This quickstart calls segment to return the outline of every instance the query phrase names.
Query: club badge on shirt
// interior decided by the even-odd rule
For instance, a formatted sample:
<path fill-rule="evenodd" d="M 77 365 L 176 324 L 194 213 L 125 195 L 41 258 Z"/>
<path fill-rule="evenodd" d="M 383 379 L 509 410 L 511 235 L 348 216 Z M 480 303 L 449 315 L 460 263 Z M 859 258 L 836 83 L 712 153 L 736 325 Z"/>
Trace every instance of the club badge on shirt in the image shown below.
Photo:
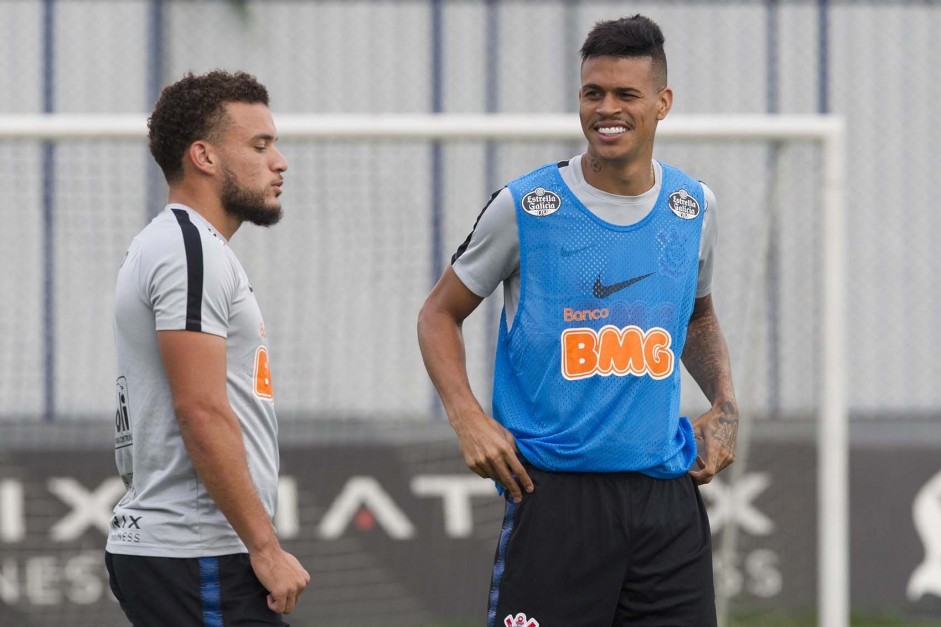
<path fill-rule="evenodd" d="M 674 214 L 683 219 L 689 220 L 697 217 L 701 211 L 699 202 L 683 188 L 670 194 L 668 202 L 670 208 Z"/>
<path fill-rule="evenodd" d="M 562 201 L 559 195 L 542 187 L 538 187 L 525 195 L 521 201 L 521 206 L 524 211 L 529 214 L 538 217 L 544 217 L 556 212 L 561 206 Z"/>

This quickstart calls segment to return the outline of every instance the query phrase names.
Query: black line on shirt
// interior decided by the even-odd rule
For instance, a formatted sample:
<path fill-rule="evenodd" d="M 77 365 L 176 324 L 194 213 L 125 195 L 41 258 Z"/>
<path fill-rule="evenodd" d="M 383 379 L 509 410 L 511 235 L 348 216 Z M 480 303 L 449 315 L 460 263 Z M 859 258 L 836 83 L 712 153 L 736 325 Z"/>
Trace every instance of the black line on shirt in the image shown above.
<path fill-rule="evenodd" d="M 478 215 L 471 232 L 469 234 L 463 243 L 458 248 L 451 258 L 452 265 L 456 262 L 459 257 L 465 252 L 469 245 L 475 230 L 483 214 L 499 194 L 505 187 L 493 193 L 489 200 Z"/>
<path fill-rule="evenodd" d="M 181 209 L 172 209 L 180 226 L 182 232 L 187 265 L 187 293 L 186 330 L 201 332 L 201 312 L 204 272 L 202 244 L 198 228 L 191 222 L 188 213 Z"/>

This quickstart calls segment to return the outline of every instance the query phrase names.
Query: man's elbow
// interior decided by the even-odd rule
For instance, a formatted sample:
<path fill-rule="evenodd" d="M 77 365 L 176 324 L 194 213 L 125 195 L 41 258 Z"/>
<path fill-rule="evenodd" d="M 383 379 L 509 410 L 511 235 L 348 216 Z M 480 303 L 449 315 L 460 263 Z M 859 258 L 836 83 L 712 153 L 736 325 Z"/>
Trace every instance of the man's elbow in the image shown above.
<path fill-rule="evenodd" d="M 420 341 L 428 335 L 434 327 L 441 314 L 440 308 L 437 307 L 432 298 L 428 298 L 420 309 L 417 318 L 417 334 Z"/>
<path fill-rule="evenodd" d="M 186 397 L 174 399 L 174 411 L 182 431 L 193 431 L 209 425 L 218 424 L 220 416 L 224 416 L 226 407 L 219 401 L 210 397 Z"/>

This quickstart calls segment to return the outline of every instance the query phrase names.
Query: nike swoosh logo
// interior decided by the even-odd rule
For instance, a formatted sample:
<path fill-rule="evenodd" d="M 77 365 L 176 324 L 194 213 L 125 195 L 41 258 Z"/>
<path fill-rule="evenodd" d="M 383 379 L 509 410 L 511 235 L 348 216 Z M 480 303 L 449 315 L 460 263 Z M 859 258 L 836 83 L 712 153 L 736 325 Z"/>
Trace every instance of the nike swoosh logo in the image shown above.
<path fill-rule="evenodd" d="M 593 286 L 593 294 L 596 298 L 603 299 L 654 274 L 655 273 L 650 273 L 642 275 L 620 282 L 606 286 L 602 283 L 600 273 Z"/>
<path fill-rule="evenodd" d="M 570 248 L 571 247 L 563 246 L 561 250 L 561 256 L 566 257 L 571 256 L 592 248 L 595 246 L 593 244 L 589 244 Z"/>

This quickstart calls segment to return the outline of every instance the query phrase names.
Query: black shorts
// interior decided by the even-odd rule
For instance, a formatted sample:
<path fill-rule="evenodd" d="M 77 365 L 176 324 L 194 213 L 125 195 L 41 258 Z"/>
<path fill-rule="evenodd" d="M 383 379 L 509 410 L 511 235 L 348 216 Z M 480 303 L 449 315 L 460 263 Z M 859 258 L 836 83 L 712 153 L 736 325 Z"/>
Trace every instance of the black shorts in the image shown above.
<path fill-rule="evenodd" d="M 248 554 L 237 554 L 200 558 L 171 558 L 114 554 L 106 552 L 105 556 L 111 589 L 125 614 L 135 627 L 241 627 L 269 625 L 285 626 L 282 615 L 271 611 L 267 605 L 267 593 L 252 570 Z"/>
<path fill-rule="evenodd" d="M 716 621 L 710 529 L 707 514 L 697 487 L 689 476 L 663 481 L 637 473 L 561 473 L 541 471 L 525 464 L 536 488 L 517 505 L 508 499 L 495 559 L 489 602 L 488 627 L 669 627 L 715 627 Z"/>

